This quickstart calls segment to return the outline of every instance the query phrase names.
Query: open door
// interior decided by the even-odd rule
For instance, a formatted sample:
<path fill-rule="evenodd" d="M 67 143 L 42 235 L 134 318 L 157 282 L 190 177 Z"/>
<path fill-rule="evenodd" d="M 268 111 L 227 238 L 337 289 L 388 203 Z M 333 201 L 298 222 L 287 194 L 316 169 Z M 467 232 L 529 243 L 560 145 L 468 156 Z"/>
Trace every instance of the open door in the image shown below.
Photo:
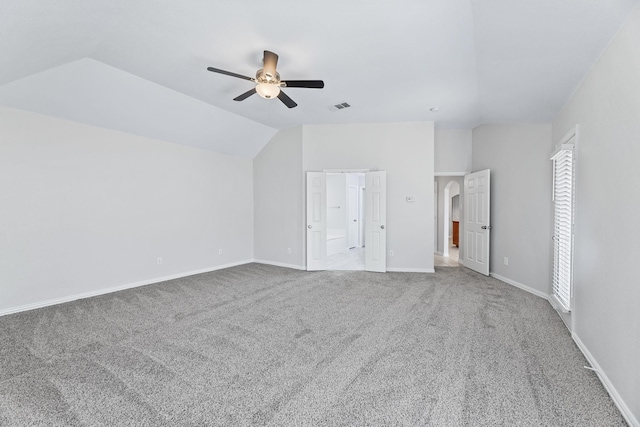
<path fill-rule="evenodd" d="M 464 242 L 464 266 L 485 275 L 489 275 L 490 225 L 490 170 L 485 170 L 466 175 L 464 178 L 464 192 L 466 200 L 464 211 L 464 228 L 465 235 Z"/>
<path fill-rule="evenodd" d="M 327 266 L 326 257 L 327 252 L 326 217 L 326 173 L 320 172 L 307 172 L 307 208 L 306 212 L 307 220 L 307 232 L 306 236 L 307 244 L 307 271 L 325 270 Z"/>
<path fill-rule="evenodd" d="M 366 172 L 365 178 L 365 270 L 375 272 L 386 272 L 386 171 L 378 171 L 376 172 Z"/>

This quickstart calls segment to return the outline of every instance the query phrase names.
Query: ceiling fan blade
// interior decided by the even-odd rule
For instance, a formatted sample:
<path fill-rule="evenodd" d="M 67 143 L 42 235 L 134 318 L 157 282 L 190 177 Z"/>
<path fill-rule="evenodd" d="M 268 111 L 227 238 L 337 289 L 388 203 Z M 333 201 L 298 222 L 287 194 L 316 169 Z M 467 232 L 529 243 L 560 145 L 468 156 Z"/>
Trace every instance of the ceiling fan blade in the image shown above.
<path fill-rule="evenodd" d="M 254 88 L 240 95 L 233 99 L 235 101 L 242 101 L 249 97 L 250 96 L 256 93 L 256 89 Z"/>
<path fill-rule="evenodd" d="M 281 90 L 278 95 L 277 97 L 289 108 L 293 108 L 297 106 L 297 103 L 296 103 L 288 96 Z"/>
<path fill-rule="evenodd" d="M 219 69 L 212 67 L 208 67 L 207 70 L 213 72 L 235 77 L 246 80 L 253 81 L 254 81 L 254 79 L 250 77 L 245 76 L 231 72 Z"/>
<path fill-rule="evenodd" d="M 324 82 L 321 80 L 288 80 L 282 83 L 285 83 L 286 87 L 299 88 L 315 88 L 320 89 L 324 88 Z"/>
<path fill-rule="evenodd" d="M 265 74 L 268 74 L 275 78 L 276 75 L 276 70 L 278 59 L 278 55 L 270 51 L 265 50 L 263 58 L 263 69 Z"/>

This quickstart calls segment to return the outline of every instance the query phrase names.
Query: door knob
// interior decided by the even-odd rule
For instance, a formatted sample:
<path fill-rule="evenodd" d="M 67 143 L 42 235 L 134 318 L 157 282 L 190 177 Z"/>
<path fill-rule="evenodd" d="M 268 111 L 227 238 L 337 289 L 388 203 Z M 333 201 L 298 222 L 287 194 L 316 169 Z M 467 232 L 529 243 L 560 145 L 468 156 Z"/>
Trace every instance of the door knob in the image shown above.
<path fill-rule="evenodd" d="M 384 225 L 381 225 L 380 228 L 383 229 L 385 228 Z"/>
<path fill-rule="evenodd" d="M 311 229 L 312 227 L 312 225 L 308 225 L 308 228 Z"/>
<path fill-rule="evenodd" d="M 357 222 L 356 218 L 355 220 L 354 218 L 353 222 Z"/>
<path fill-rule="evenodd" d="M 489 226 L 481 226 L 481 229 L 490 229 L 493 227 Z"/>

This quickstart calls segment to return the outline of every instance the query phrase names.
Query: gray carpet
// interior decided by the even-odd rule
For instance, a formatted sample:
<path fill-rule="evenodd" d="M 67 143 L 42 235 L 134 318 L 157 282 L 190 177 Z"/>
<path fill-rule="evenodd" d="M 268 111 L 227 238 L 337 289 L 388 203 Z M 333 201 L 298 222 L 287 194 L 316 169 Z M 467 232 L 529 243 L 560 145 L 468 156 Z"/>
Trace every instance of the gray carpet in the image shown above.
<path fill-rule="evenodd" d="M 622 426 L 626 424 L 593 372 L 583 368 L 586 362 L 556 314 L 546 301 L 506 284 L 461 268 L 439 267 L 436 274 L 345 272 L 310 273 L 257 264 L 250 264 L 0 318 L 0 426 L 246 426 L 527 426 Z"/>

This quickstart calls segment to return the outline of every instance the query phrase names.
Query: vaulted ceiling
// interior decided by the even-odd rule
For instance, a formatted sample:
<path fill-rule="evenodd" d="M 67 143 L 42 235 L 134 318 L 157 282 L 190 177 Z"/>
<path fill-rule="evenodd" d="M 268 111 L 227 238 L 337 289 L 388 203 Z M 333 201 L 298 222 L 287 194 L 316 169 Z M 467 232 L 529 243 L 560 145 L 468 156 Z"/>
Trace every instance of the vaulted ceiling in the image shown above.
<path fill-rule="evenodd" d="M 277 130 L 305 124 L 376 122 L 433 121 L 440 127 L 471 128 L 484 123 L 550 123 L 640 0 L 428 0 L 371 1 L 219 0 L 92 0 L 0 0 L 0 104 L 141 135 L 252 158 Z M 253 96 L 239 103 L 232 99 L 252 87 L 252 82 L 206 71 L 208 65 L 252 77 L 260 66 L 264 48 L 280 54 L 278 69 L 283 79 L 324 79 L 324 90 L 291 88 L 285 91 L 299 106 L 290 110 L 278 101 Z M 328 107 L 346 101 L 352 107 L 334 112 Z"/>

